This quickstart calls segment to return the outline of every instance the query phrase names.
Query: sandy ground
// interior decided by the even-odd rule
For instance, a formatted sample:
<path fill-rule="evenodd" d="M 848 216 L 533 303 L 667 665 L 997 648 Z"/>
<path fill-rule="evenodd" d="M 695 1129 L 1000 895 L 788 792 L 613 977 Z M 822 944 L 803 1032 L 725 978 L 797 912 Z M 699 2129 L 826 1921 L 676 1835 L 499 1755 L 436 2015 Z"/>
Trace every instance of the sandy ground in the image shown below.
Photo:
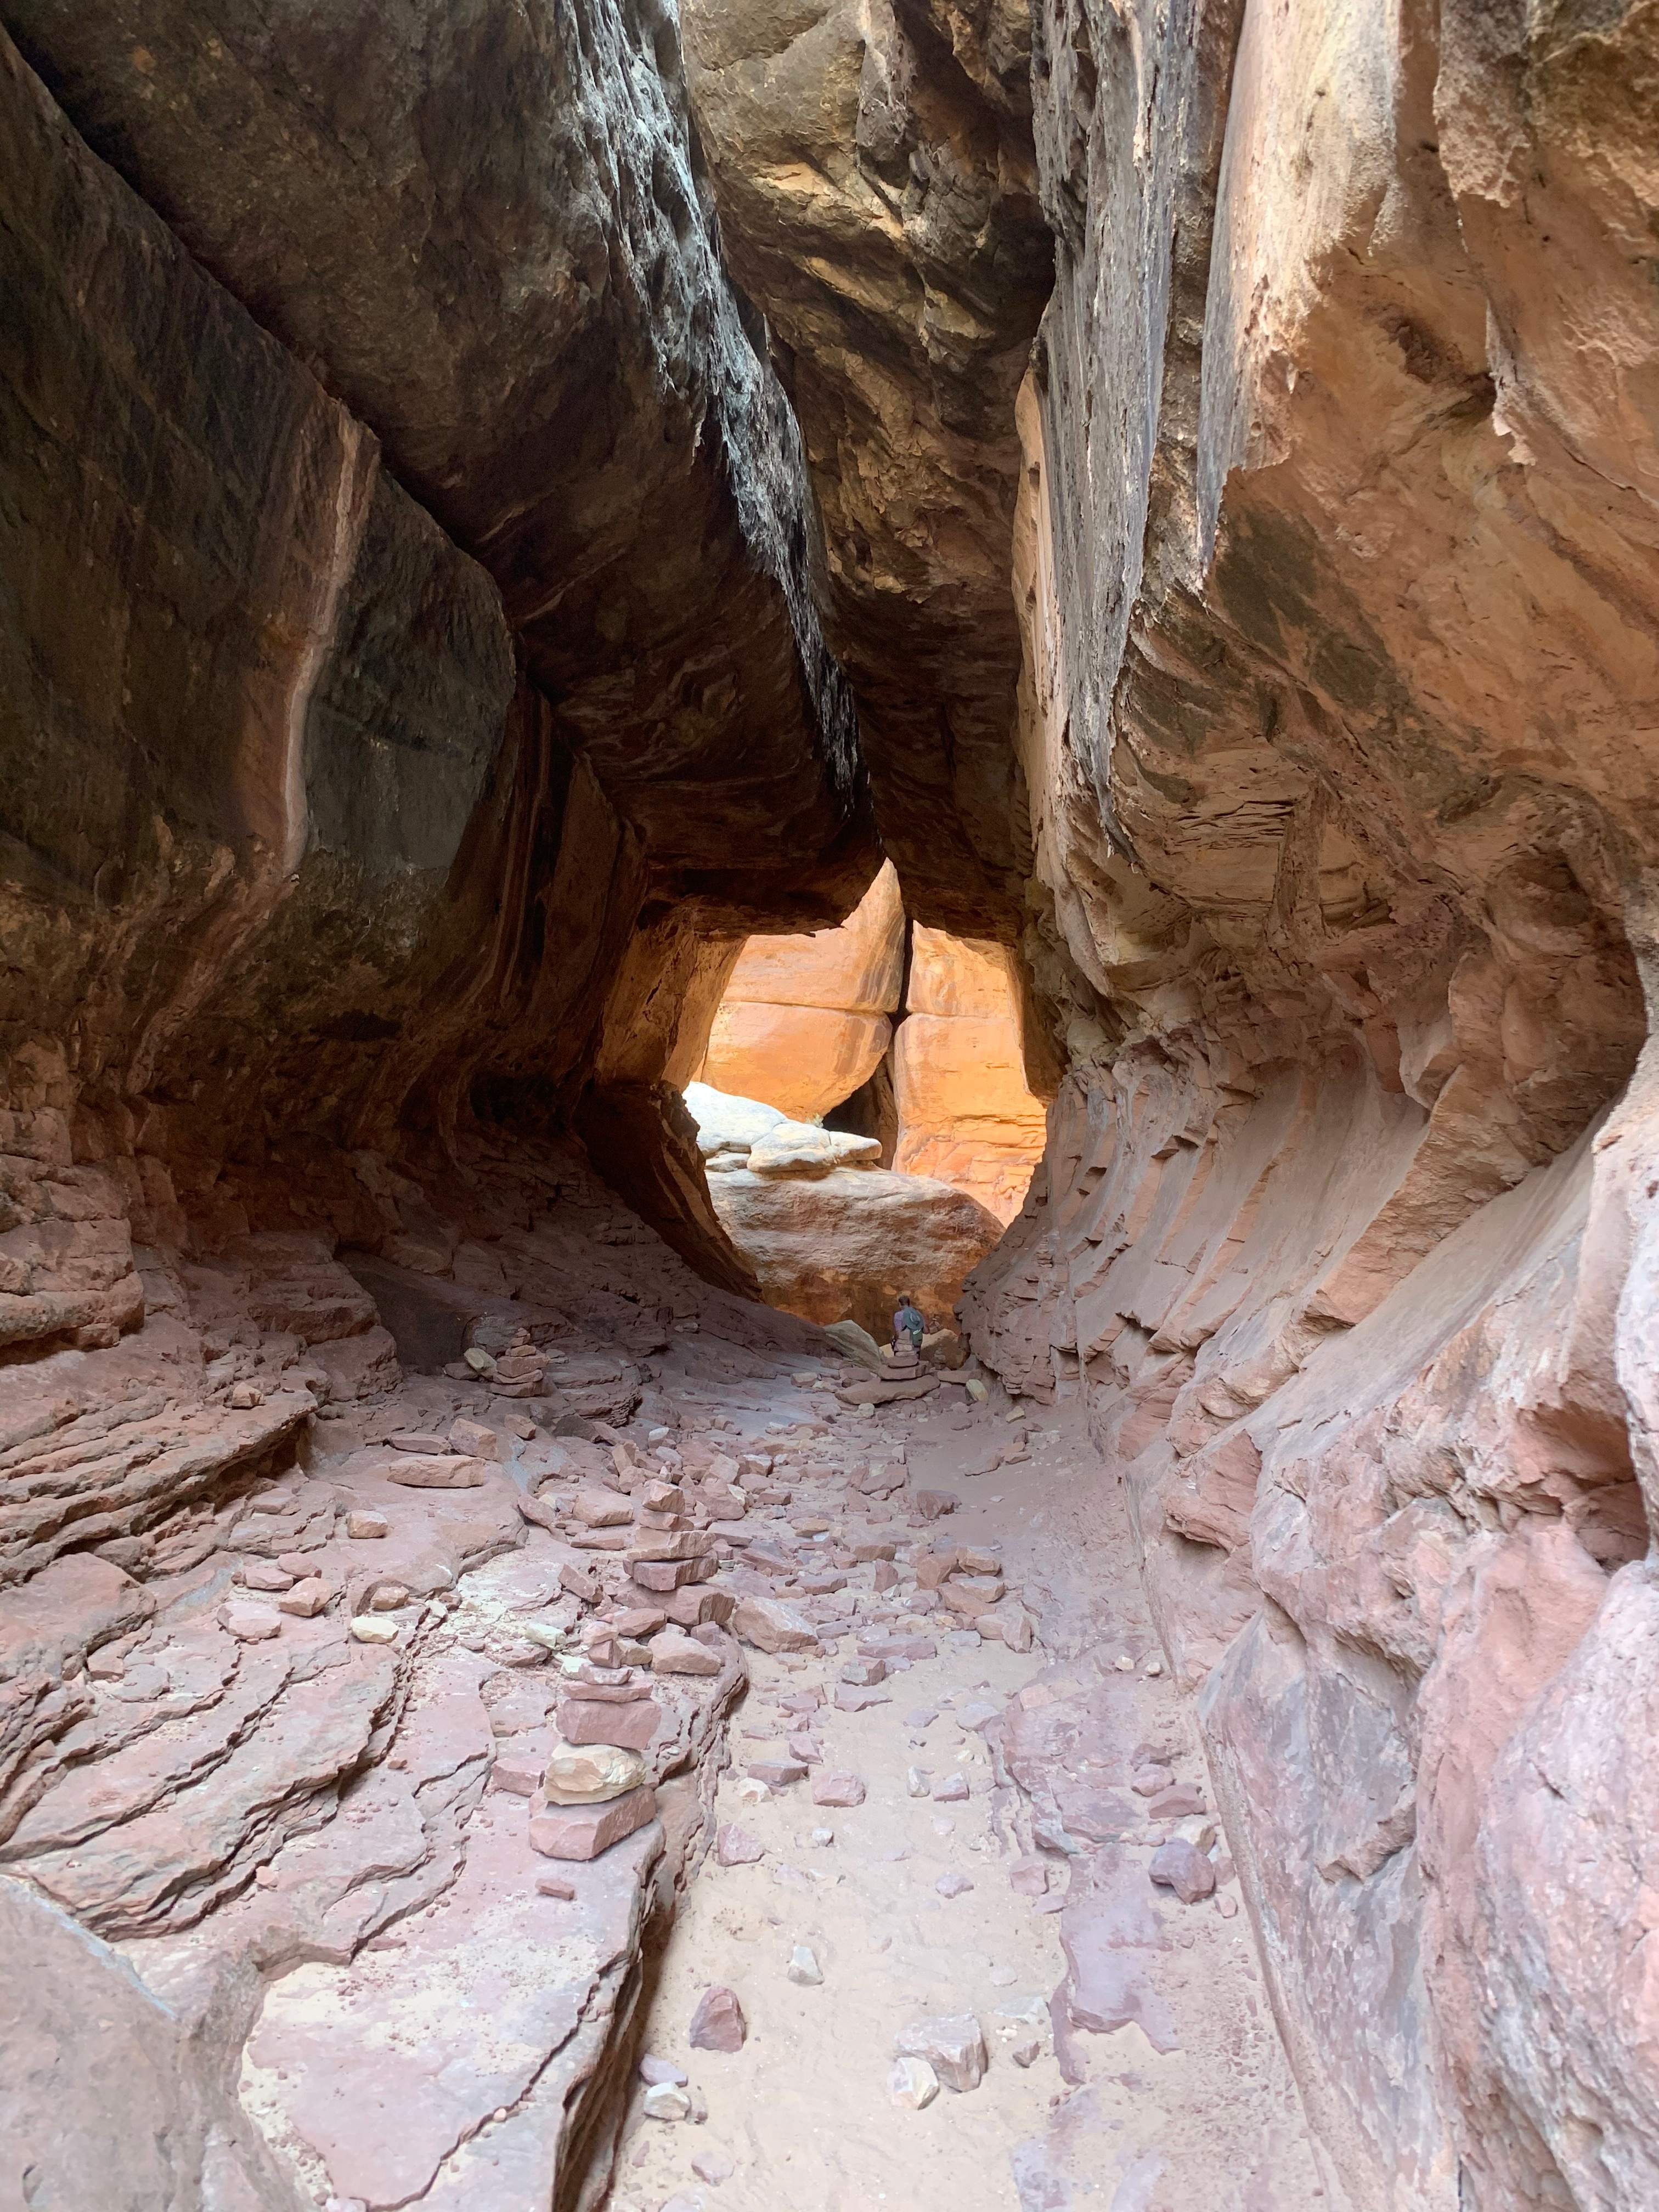
<path fill-rule="evenodd" d="M 1049 1893 L 1033 1899 L 1010 1887 L 1010 1864 L 1032 1848 L 1030 1806 L 973 1719 L 975 1705 L 1090 1695 L 1111 1699 L 1115 1741 L 1133 1733 L 1164 1746 L 1182 1782 L 1206 1782 L 1189 1714 L 1162 1668 L 1139 1593 L 1120 1492 L 1066 1406 L 1012 1421 L 1000 1396 L 970 1419 L 933 1400 L 866 1420 L 839 1414 L 815 1455 L 853 1468 L 902 1444 L 915 1487 L 952 1491 L 960 1510 L 926 1528 L 901 1492 L 884 1525 L 835 1471 L 795 1483 L 783 1520 L 818 1510 L 842 1533 L 994 1543 L 1040 1625 L 1037 1647 L 1017 1655 L 931 1614 L 901 1617 L 938 1644 L 938 1656 L 889 1674 L 890 1702 L 855 1714 L 833 1710 L 833 1692 L 854 1638 L 821 1656 L 752 1657 L 752 1686 L 736 1714 L 718 1813 L 765 1845 L 759 1863 L 722 1867 L 711 1851 L 689 1892 L 662 1965 L 644 2048 L 685 2070 L 699 2120 L 654 2121 L 635 2106 L 620 2155 L 609 2212 L 848 2212 L 887 2204 L 915 2212 L 1281 2212 L 1343 2203 L 1310 2146 L 1222 1845 L 1218 1894 L 1188 1907 L 1145 1881 L 1144 1863 L 1165 1833 L 1205 1838 L 1205 1822 L 1128 1826 L 1115 1857 L 1161 1925 L 1157 1987 L 1178 2028 L 1178 2047 L 1160 2053 L 1134 2024 L 1103 2035 L 1079 2032 L 1065 2014 L 1061 1909 L 1090 1861 L 1048 1855 Z M 979 2087 L 907 2110 L 889 2090 L 896 2036 L 914 2021 L 966 2012 L 979 2021 L 990 2063 Z M 795 1721 L 775 1700 L 817 1686 L 825 1697 L 815 1726 L 825 1771 L 857 1773 L 868 1794 L 855 1808 L 821 1809 L 803 1781 L 761 1798 L 744 1765 L 781 1754 Z M 691 2050 L 687 2029 L 704 1990 L 721 1984 L 738 1992 L 750 2028 L 736 2054 Z M 959 1471 L 989 1457 L 986 1443 L 1024 1432 L 1030 1456 L 976 1478 Z M 936 1787 L 961 1774 L 970 1791 L 965 1802 L 908 1794 L 912 1766 Z M 1058 1785 L 1088 1786 L 1088 1741 L 1070 1749 Z M 801 1986 L 788 1973 L 796 1945 L 813 1952 L 823 1983 Z M 757 1435 L 774 1408 L 734 1407 L 742 1430 Z M 954 1875 L 973 1887 L 946 1897 L 937 1884 Z"/>

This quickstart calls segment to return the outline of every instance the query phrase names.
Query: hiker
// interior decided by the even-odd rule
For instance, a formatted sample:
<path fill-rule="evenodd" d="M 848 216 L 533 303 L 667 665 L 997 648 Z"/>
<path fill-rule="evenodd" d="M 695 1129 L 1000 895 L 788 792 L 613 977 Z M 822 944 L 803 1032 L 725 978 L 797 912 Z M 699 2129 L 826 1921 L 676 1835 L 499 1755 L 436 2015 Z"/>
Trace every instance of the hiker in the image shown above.
<path fill-rule="evenodd" d="M 893 1316 L 893 1348 L 896 1352 L 901 1350 L 901 1338 L 908 1334 L 916 1358 L 920 1358 L 926 1327 L 925 1317 L 911 1301 L 908 1293 L 901 1293 L 901 1304 Z"/>

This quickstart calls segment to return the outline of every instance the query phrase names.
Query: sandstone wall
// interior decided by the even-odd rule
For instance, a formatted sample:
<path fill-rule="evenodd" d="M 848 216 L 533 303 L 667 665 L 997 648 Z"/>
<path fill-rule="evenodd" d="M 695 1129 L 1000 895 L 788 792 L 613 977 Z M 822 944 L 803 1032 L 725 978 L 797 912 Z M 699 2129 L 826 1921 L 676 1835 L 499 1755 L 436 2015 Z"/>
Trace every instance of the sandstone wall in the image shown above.
<path fill-rule="evenodd" d="M 901 1003 L 906 956 L 906 921 L 897 878 L 890 861 L 884 865 L 857 908 L 840 927 L 803 935 L 760 935 L 749 938 L 738 954 L 711 1024 L 700 1079 L 728 1094 L 762 1100 L 799 1119 L 816 1119 L 864 1085 L 887 1053 L 891 1037 L 890 1017 Z"/>
<path fill-rule="evenodd" d="M 899 1131 L 893 1165 L 900 1171 L 939 1180 L 969 1194 L 1006 1225 L 1020 1212 L 1034 1165 L 1042 1152 L 1046 1123 L 1044 1104 L 1028 1090 L 1012 956 L 1000 945 L 963 941 L 918 924 L 915 930 L 904 1018 L 894 1042 L 894 1077 Z"/>
<path fill-rule="evenodd" d="M 1644 13 L 1204 5 L 1118 9 L 1074 0 L 1037 18 L 1036 134 L 1059 276 L 1020 410 L 1026 458 L 1015 572 L 1026 641 L 1019 734 L 1038 862 L 1029 955 L 1061 1019 L 1073 1066 L 1023 1220 L 969 1286 L 975 1346 L 1018 1389 L 1082 1389 L 1108 1464 L 1128 1484 L 1160 1632 L 1201 1707 L 1218 1788 L 1310 2108 L 1367 2207 L 1635 2208 L 1659 2183 L 1659 2099 L 1641 1894 L 1652 1878 L 1645 1711 L 1653 1693 L 1648 1259 L 1655 1167 L 1644 1008 L 1659 769 L 1652 314 L 1642 237 L 1658 197 L 1652 19 Z"/>
<path fill-rule="evenodd" d="M 1103 1453 L 1128 1486 L 1160 1633 L 1200 1711 L 1291 2055 L 1359 2203 L 1392 2208 L 1636 2208 L 1659 2182 L 1659 2106 L 1638 1891 L 1652 1876 L 1644 1710 L 1655 1692 L 1646 1346 L 1653 1134 L 1642 993 L 1659 759 L 1651 381 L 1659 335 L 1630 246 L 1656 202 L 1650 17 L 1224 5 L 1117 10 L 1069 0 L 1036 38 L 1037 151 L 1058 240 L 1057 288 L 1020 410 L 1027 466 L 1014 576 L 1026 637 L 1020 732 L 1041 878 L 1030 957 L 1063 1009 L 1072 1066 L 1025 1217 L 968 1287 L 975 1346 L 1022 1390 L 1085 1389 Z"/>

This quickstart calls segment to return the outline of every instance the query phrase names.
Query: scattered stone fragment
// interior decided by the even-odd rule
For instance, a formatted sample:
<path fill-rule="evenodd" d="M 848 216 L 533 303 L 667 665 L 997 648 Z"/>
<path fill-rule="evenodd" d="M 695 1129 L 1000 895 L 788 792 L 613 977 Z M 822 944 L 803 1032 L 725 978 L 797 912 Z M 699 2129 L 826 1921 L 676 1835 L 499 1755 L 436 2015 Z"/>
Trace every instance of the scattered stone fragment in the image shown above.
<path fill-rule="evenodd" d="M 1030 2037 L 1016 2043 L 1012 2049 L 1011 2055 L 1015 2063 L 1022 2069 L 1029 2069 L 1042 2054 L 1042 2047 L 1041 2041 L 1036 2037 Z"/>
<path fill-rule="evenodd" d="M 653 1669 L 659 1674 L 706 1677 L 720 1674 L 722 1668 L 719 1656 L 693 1638 L 672 1628 L 657 1634 L 649 1646 Z"/>
<path fill-rule="evenodd" d="M 765 1845 L 750 1832 L 735 1824 L 724 1824 L 717 1831 L 715 1850 L 716 1863 L 723 1867 L 757 1863 L 765 1856 Z"/>
<path fill-rule="evenodd" d="M 319 1576 L 295 1583 L 276 1598 L 277 1610 L 295 1617 L 307 1618 L 315 1617 L 325 1610 L 334 1595 L 331 1586 Z"/>
<path fill-rule="evenodd" d="M 732 2053 L 741 2049 L 746 2040 L 747 2025 L 738 1998 L 731 1988 L 718 1984 L 705 1991 L 692 2016 L 688 2039 L 692 2048 Z"/>
<path fill-rule="evenodd" d="M 1146 1662 L 1144 1672 L 1148 1678 L 1155 1678 L 1162 1675 L 1164 1669 L 1162 1660 L 1155 1657 Z"/>
<path fill-rule="evenodd" d="M 1205 1813 L 1206 1808 L 1202 1793 L 1191 1785 L 1178 1784 L 1160 1792 L 1151 1799 L 1146 1808 L 1150 1818 L 1159 1820 L 1177 1820 L 1196 1816 Z"/>
<path fill-rule="evenodd" d="M 951 1899 L 973 1890 L 975 1885 L 969 1878 L 957 1872 L 949 1872 L 937 1879 L 934 1887 L 939 1894 L 946 1899 Z"/>
<path fill-rule="evenodd" d="M 243 1561 L 236 1571 L 238 1579 L 246 1589 L 266 1594 L 286 1592 L 296 1578 L 278 1563 L 250 1556 Z"/>
<path fill-rule="evenodd" d="M 815 1804 L 829 1808 L 848 1808 L 861 1805 L 866 1801 L 866 1784 L 857 1775 L 845 1771 L 819 1774 L 813 1778 L 811 1797 Z"/>
<path fill-rule="evenodd" d="M 793 1948 L 787 1972 L 790 1982 L 806 1986 L 818 1986 L 824 1978 L 815 1952 L 809 1946 L 798 1944 Z"/>
<path fill-rule="evenodd" d="M 890 2094 L 894 2103 L 908 2110 L 921 2111 L 932 2102 L 939 2093 L 939 2081 L 933 2067 L 925 2059 L 913 2056 L 899 2056 L 893 2063 L 889 2075 Z"/>
<path fill-rule="evenodd" d="M 1017 1894 L 1038 1898 L 1047 1893 L 1048 1885 L 1048 1872 L 1046 1863 L 1040 1856 L 1030 1856 L 1017 1859 L 1009 1869 L 1010 1885 Z"/>
<path fill-rule="evenodd" d="M 1172 1770 L 1164 1765 L 1150 1763 L 1137 1769 L 1131 1778 L 1130 1787 L 1133 1793 L 1143 1798 L 1151 1799 L 1174 1784 L 1175 1778 Z"/>
<path fill-rule="evenodd" d="M 373 1614 L 355 1616 L 349 1623 L 349 1633 L 355 1641 L 367 1644 L 387 1645 L 397 1642 L 400 1631 L 397 1622 L 383 1616 Z"/>
<path fill-rule="evenodd" d="M 390 1524 L 387 1517 L 383 1512 L 372 1509 L 356 1509 L 348 1512 L 345 1522 L 346 1534 L 349 1539 L 365 1540 L 384 1538 L 388 1534 Z"/>
<path fill-rule="evenodd" d="M 930 1779 L 927 1772 L 913 1765 L 907 1771 L 907 1794 L 913 1798 L 927 1798 L 930 1794 Z"/>
<path fill-rule="evenodd" d="M 694 2155 L 690 2161 L 691 2171 L 697 2179 L 712 2185 L 719 2185 L 729 2179 L 735 2169 L 732 2160 L 722 2154 L 713 2151 L 702 2151 Z"/>
<path fill-rule="evenodd" d="M 877 1564 L 873 1576 L 873 1588 L 878 1594 L 884 1594 L 897 1587 L 900 1578 L 896 1567 L 884 1559 Z"/>
<path fill-rule="evenodd" d="M 370 1591 L 367 1601 L 367 1609 L 371 1612 L 384 1612 L 401 1609 L 410 1602 L 410 1593 L 405 1585 L 394 1581 L 386 1581 L 374 1585 Z"/>
<path fill-rule="evenodd" d="M 826 1826 L 818 1826 L 811 1830 L 810 1840 L 816 1848 L 826 1848 L 834 1844 L 836 1830 Z"/>
<path fill-rule="evenodd" d="M 836 1684 L 833 1701 L 837 1710 L 855 1714 L 892 1701 L 885 1690 L 855 1687 L 844 1683 Z"/>
<path fill-rule="evenodd" d="M 685 2088 L 673 2083 L 664 2082 L 653 2085 L 647 2088 L 642 2101 L 642 2107 L 645 2116 L 663 2122 L 681 2122 L 690 2118 L 692 2102 Z"/>
<path fill-rule="evenodd" d="M 747 1778 L 764 1784 L 769 1790 L 782 1790 L 805 1778 L 809 1768 L 805 1761 L 792 1759 L 757 1761 L 747 1765 L 744 1771 Z"/>
<path fill-rule="evenodd" d="M 933 2017 L 912 2023 L 899 2033 L 895 2047 L 900 2057 L 924 2059 L 945 2085 L 958 2092 L 970 2091 L 982 2080 L 988 2063 L 984 2041 L 977 2020 L 971 2014 Z"/>
<path fill-rule="evenodd" d="M 576 1894 L 575 1886 L 568 1878 L 549 1871 L 544 1871 L 538 1874 L 536 1887 L 539 1894 L 567 1901 L 573 1901 Z"/>
<path fill-rule="evenodd" d="M 811 1650 L 817 1643 L 817 1627 L 799 1609 L 778 1599 L 750 1596 L 743 1598 L 733 1609 L 730 1627 L 740 1641 L 769 1654 Z"/>
<path fill-rule="evenodd" d="M 1118 1672 L 1127 1673 L 1133 1671 L 1134 1662 L 1132 1657 L 1126 1654 L 1120 1654 L 1114 1662 L 1115 1668 Z"/>
<path fill-rule="evenodd" d="M 444 1438 L 432 1431 L 404 1431 L 392 1437 L 388 1440 L 393 1449 L 401 1452 L 424 1455 L 443 1455 L 449 1452 L 449 1445 Z"/>
<path fill-rule="evenodd" d="M 982 1731 L 988 1723 L 1000 1717 L 1003 1708 L 998 1701 L 981 1698 L 969 1698 L 957 1711 L 957 1719 L 964 1730 Z"/>
<path fill-rule="evenodd" d="M 1189 1905 L 1213 1893 L 1216 1887 L 1216 1870 L 1208 1857 L 1185 1838 L 1176 1837 L 1163 1844 L 1154 1852 L 1148 1869 L 1151 1882 L 1173 1890 L 1181 1901 Z"/>
<path fill-rule="evenodd" d="M 914 1495 L 914 1503 L 923 1519 L 931 1522 L 955 1511 L 958 1504 L 957 1498 L 951 1493 L 928 1489 L 918 1490 Z"/>
<path fill-rule="evenodd" d="M 234 1600 L 222 1607 L 218 1617 L 225 1629 L 240 1641 L 249 1643 L 268 1640 L 281 1634 L 282 1618 L 272 1607 Z"/>
<path fill-rule="evenodd" d="M 1231 1895 L 1223 1893 L 1216 1896 L 1216 1911 L 1223 1919 L 1230 1920 L 1235 1917 L 1238 1910 L 1238 1900 Z"/>
<path fill-rule="evenodd" d="M 853 1686 L 867 1686 L 880 1683 L 887 1679 L 887 1670 L 884 1662 L 878 1656 L 850 1660 L 841 1668 L 839 1679 L 842 1683 Z"/>
<path fill-rule="evenodd" d="M 933 1792 L 933 1801 L 940 1802 L 958 1802 L 969 1800 L 971 1793 L 967 1778 L 960 1773 L 954 1773 L 947 1777 L 936 1786 Z"/>

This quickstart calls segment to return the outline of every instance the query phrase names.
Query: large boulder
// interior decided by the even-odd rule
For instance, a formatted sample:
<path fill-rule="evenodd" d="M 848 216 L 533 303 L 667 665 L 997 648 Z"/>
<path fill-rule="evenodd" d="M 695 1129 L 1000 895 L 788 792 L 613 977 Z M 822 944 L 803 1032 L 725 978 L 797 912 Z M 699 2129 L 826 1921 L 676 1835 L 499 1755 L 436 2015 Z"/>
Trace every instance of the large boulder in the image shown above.
<path fill-rule="evenodd" d="M 951 1319 L 964 1279 L 1000 1237 L 1002 1224 L 971 1197 L 938 1181 L 876 1169 L 838 1169 L 814 1176 L 763 1176 L 743 1168 L 710 1179 L 716 1212 L 728 1235 L 755 1270 L 769 1303 L 824 1324 L 849 1316 L 881 1341 L 891 1334 L 891 1314 L 907 1291 L 933 1324 Z"/>

